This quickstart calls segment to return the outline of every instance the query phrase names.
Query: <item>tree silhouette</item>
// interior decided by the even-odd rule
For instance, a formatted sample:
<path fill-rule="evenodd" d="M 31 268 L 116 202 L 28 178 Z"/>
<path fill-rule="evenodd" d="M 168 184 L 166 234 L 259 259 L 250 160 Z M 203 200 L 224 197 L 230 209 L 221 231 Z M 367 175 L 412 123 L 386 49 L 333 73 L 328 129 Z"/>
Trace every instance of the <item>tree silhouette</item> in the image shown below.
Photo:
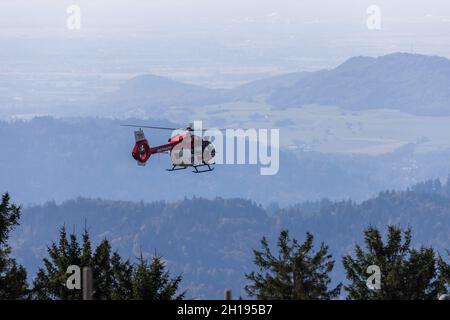
<path fill-rule="evenodd" d="M 407 228 L 404 232 L 399 228 L 392 225 L 388 227 L 387 240 L 385 244 L 379 230 L 373 227 L 365 229 L 365 239 L 366 251 L 357 244 L 355 248 L 355 256 L 348 255 L 343 257 L 343 264 L 350 284 L 344 287 L 348 294 L 348 299 L 376 299 L 380 300 L 429 299 L 436 299 L 438 294 L 447 292 L 449 266 L 443 259 L 436 254 L 433 248 L 421 247 L 417 250 L 411 246 L 411 230 Z M 379 266 L 381 273 L 381 286 L 380 290 L 369 289 L 366 283 L 368 277 L 367 268 L 371 265 Z"/>
<path fill-rule="evenodd" d="M 82 290 L 69 290 L 65 285 L 68 276 L 66 272 L 69 265 L 76 265 L 80 267 L 91 267 L 93 271 L 93 298 L 99 300 L 114 299 L 118 300 L 137 299 L 161 300 L 166 299 L 182 299 L 185 293 L 177 294 L 182 278 L 178 276 L 172 279 L 160 256 L 154 256 L 150 265 L 141 255 L 136 265 L 132 265 L 128 260 L 123 260 L 118 252 L 112 252 L 109 241 L 104 240 L 92 251 L 89 234 L 86 228 L 83 234 L 83 242 L 80 247 L 74 232 L 68 237 L 64 225 L 60 230 L 59 243 L 53 243 L 48 248 L 49 257 L 43 259 L 43 266 L 38 270 L 33 289 L 33 297 L 37 299 L 46 299 L 69 300 L 82 298 Z"/>
<path fill-rule="evenodd" d="M 8 244 L 9 235 L 13 228 L 19 224 L 18 221 L 20 217 L 21 209 L 20 207 L 10 203 L 10 198 L 8 193 L 4 193 L 0 205 L 0 300 L 7 299 L 23 299 L 27 298 L 27 284 L 26 280 L 27 274 L 25 269 L 9 256 L 11 252 L 11 248 Z"/>
<path fill-rule="evenodd" d="M 323 242 L 317 252 L 313 252 L 313 235 L 307 232 L 306 241 L 300 245 L 296 239 L 290 239 L 289 234 L 287 230 L 282 230 L 278 239 L 278 255 L 274 256 L 269 247 L 267 239 L 264 236 L 261 241 L 262 251 L 254 250 L 255 262 L 261 273 L 253 272 L 246 274 L 246 278 L 252 282 L 244 288 L 249 295 L 261 299 L 331 299 L 338 296 L 341 288 L 341 284 L 332 289 L 327 289 L 331 281 L 329 275 L 334 266 L 334 261 L 328 252 L 328 248 Z"/>
<path fill-rule="evenodd" d="M 184 298 L 185 292 L 177 295 L 178 288 L 182 279 L 180 275 L 172 279 L 171 280 L 169 272 L 166 268 L 161 256 L 155 255 L 153 256 L 150 264 L 145 260 L 141 254 L 135 267 L 133 274 L 132 287 L 133 285 L 133 299 L 146 300 L 180 300 Z"/>

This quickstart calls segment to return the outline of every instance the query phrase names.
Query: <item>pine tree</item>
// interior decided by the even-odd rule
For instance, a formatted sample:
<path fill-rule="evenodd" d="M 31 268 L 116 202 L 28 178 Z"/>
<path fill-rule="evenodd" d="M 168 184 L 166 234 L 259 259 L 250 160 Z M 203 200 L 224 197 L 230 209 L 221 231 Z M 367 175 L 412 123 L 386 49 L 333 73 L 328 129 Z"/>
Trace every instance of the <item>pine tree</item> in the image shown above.
<path fill-rule="evenodd" d="M 252 282 L 244 288 L 250 296 L 260 299 L 293 299 L 297 300 L 310 299 L 332 299 L 338 296 L 341 288 L 341 284 L 330 290 L 328 287 L 331 281 L 329 275 L 334 266 L 334 261 L 328 251 L 328 247 L 322 243 L 318 251 L 313 252 L 313 234 L 307 233 L 305 242 L 300 245 L 296 239 L 290 239 L 289 234 L 287 230 L 282 230 L 278 239 L 278 256 L 273 256 L 267 240 L 264 236 L 261 241 L 262 251 L 254 250 L 255 259 L 255 263 L 261 273 L 253 272 L 246 274 L 246 278 Z"/>
<path fill-rule="evenodd" d="M 103 240 L 92 254 L 91 243 L 87 229 L 84 229 L 82 247 L 78 242 L 75 232 L 69 235 L 69 239 L 64 225 L 60 230 L 59 240 L 58 244 L 53 242 L 48 248 L 48 253 L 49 257 L 43 259 L 44 266 L 40 268 L 34 281 L 33 293 L 35 298 L 40 299 L 54 299 L 69 300 L 82 298 L 82 290 L 68 290 L 65 285 L 68 276 L 67 269 L 70 265 L 74 265 L 79 266 L 81 270 L 85 267 L 90 267 L 93 269 L 94 285 L 94 299 L 112 299 L 114 295 L 113 285 L 115 282 L 113 278 L 114 274 L 114 269 L 127 268 L 123 266 L 129 266 L 129 261 L 123 262 L 117 252 L 113 254 L 113 260 L 111 257 L 111 248 L 108 240 Z M 126 296 L 119 296 L 125 300 Z M 131 283 L 131 274 L 129 281 Z M 122 284 L 125 280 L 120 281 Z"/>
<path fill-rule="evenodd" d="M 111 248 L 109 243 L 107 240 L 103 240 L 96 249 L 92 259 L 93 272 L 94 284 L 95 288 L 94 293 L 94 299 L 99 300 L 110 299 L 112 291 L 112 286 L 113 278 L 111 267 Z"/>
<path fill-rule="evenodd" d="M 75 265 L 79 266 L 81 260 L 80 257 L 80 250 L 75 234 L 70 234 L 70 243 L 67 237 L 67 233 L 64 225 L 59 232 L 59 240 L 58 244 L 52 243 L 47 249 L 49 257 L 43 259 L 44 266 L 39 268 L 35 279 L 33 283 L 33 294 L 35 298 L 47 300 L 51 299 L 66 300 L 78 300 L 82 298 L 82 293 L 78 290 L 70 290 L 66 288 L 66 282 L 68 275 L 66 274 L 67 270 L 70 265 Z"/>
<path fill-rule="evenodd" d="M 20 217 L 21 208 L 20 207 L 10 203 L 10 198 L 8 193 L 5 193 L 0 204 L 0 300 L 9 299 L 23 299 L 27 298 L 27 284 L 26 280 L 27 274 L 25 269 L 20 265 L 14 259 L 10 257 L 11 249 L 8 243 L 9 235 L 13 228 L 19 224 L 18 221 Z"/>
<path fill-rule="evenodd" d="M 185 292 L 177 294 L 178 288 L 182 279 L 181 275 L 174 278 L 170 278 L 170 274 L 165 265 L 161 257 L 157 255 L 153 256 L 152 260 L 150 264 L 143 257 L 141 253 L 137 264 L 133 273 L 133 299 L 142 300 L 180 300 L 184 298 Z"/>
<path fill-rule="evenodd" d="M 439 295 L 444 294 L 448 294 L 450 291 L 450 264 L 446 263 L 444 259 L 440 256 L 439 256 L 437 261 L 439 276 L 439 280 L 438 287 Z M 448 250 L 447 254 L 450 258 L 450 253 Z"/>
<path fill-rule="evenodd" d="M 112 281 L 111 285 L 112 289 L 111 294 L 111 299 L 118 300 L 125 300 L 133 298 L 133 283 L 132 279 L 133 275 L 133 267 L 128 260 L 123 262 L 120 256 L 116 251 L 111 258 L 111 263 Z"/>
<path fill-rule="evenodd" d="M 48 257 L 43 260 L 44 265 L 40 268 L 34 281 L 33 297 L 37 299 L 52 299 L 61 300 L 82 299 L 82 290 L 70 290 L 64 286 L 69 275 L 65 273 L 70 265 L 76 265 L 80 267 L 91 267 L 93 271 L 93 281 L 94 299 L 102 300 L 111 299 L 125 300 L 130 299 L 180 299 L 184 297 L 184 292 L 177 296 L 177 292 L 181 279 L 180 275 L 172 280 L 160 256 L 154 257 L 150 265 L 141 257 L 136 265 L 132 265 L 128 260 L 123 260 L 117 252 L 112 253 L 110 243 L 105 239 L 92 251 L 91 243 L 87 229 L 85 227 L 81 248 L 74 232 L 68 237 L 64 225 L 60 230 L 59 241 L 48 246 Z"/>
<path fill-rule="evenodd" d="M 91 243 L 89 235 L 89 233 L 86 226 L 85 225 L 84 231 L 82 237 L 83 242 L 82 246 L 81 259 L 81 265 L 84 266 L 90 266 L 92 263 L 92 252 Z"/>
<path fill-rule="evenodd" d="M 384 243 L 379 230 L 371 226 L 365 230 L 365 239 L 366 251 L 357 244 L 355 250 L 355 257 L 348 255 L 343 257 L 343 264 L 350 284 L 344 287 L 348 294 L 348 299 L 376 299 L 380 300 L 429 299 L 436 299 L 439 293 L 443 293 L 448 285 L 448 279 L 445 281 L 445 271 L 448 266 L 443 259 L 437 256 L 433 249 L 424 247 L 416 249 L 411 246 L 411 231 L 408 227 L 404 232 L 396 226 L 388 226 L 387 242 Z M 381 273 L 381 289 L 369 289 L 366 283 L 368 277 L 367 268 L 372 265 L 379 266 Z"/>

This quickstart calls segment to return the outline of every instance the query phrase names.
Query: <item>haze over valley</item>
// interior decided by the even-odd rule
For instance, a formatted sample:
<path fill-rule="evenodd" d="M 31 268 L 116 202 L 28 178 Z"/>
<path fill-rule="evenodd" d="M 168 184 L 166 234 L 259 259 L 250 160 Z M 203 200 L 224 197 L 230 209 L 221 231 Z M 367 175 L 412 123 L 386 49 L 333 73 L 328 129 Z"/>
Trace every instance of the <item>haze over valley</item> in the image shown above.
<path fill-rule="evenodd" d="M 413 227 L 414 245 L 432 245 L 443 254 L 450 246 L 450 37 L 450 5 L 443 1 L 380 1 L 381 27 L 373 30 L 367 24 L 372 1 L 341 0 L 338 5 L 323 1 L 266 0 L 230 1 L 129 1 L 133 6 L 117 0 L 77 1 L 81 11 L 81 28 L 72 31 L 66 25 L 68 1 L 37 0 L 33 10 L 22 10 L 27 0 L 0 3 L 0 194 L 8 191 L 13 202 L 22 205 L 23 216 L 10 241 L 17 260 L 35 274 L 50 242 L 57 239 L 57 230 L 64 224 L 79 234 L 87 224 L 95 244 L 106 237 L 125 258 L 133 259 L 141 253 L 149 258 L 157 249 L 174 272 L 183 274 L 189 298 L 221 298 L 225 287 L 244 297 L 245 274 L 252 268 L 252 252 L 264 234 L 273 242 L 282 228 L 289 228 L 295 238 L 303 241 L 306 231 L 313 231 L 319 241 L 327 241 L 336 260 L 363 241 L 363 229 L 372 224 L 384 230 L 387 224 Z M 259 165 L 217 165 L 213 172 L 194 174 L 189 170 L 166 172 L 172 165 L 167 155 L 153 155 L 143 168 L 130 156 L 135 140 L 132 128 L 120 126 L 130 124 L 182 128 L 199 119 L 205 128 L 280 129 L 280 163 L 277 175 L 261 176 Z M 166 143 L 171 131 L 144 130 L 151 147 Z M 333 280 L 346 278 L 342 266 L 333 271 Z"/>

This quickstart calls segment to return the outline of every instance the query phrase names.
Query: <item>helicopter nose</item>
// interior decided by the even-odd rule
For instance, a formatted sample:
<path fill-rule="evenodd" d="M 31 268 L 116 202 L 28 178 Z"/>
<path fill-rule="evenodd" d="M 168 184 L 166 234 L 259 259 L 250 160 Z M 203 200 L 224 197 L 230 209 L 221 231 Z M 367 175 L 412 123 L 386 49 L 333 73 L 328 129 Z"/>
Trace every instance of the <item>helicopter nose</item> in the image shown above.
<path fill-rule="evenodd" d="M 214 145 L 208 141 L 204 141 L 203 144 L 203 162 L 206 163 L 213 159 L 215 157 L 216 153 L 216 151 Z"/>

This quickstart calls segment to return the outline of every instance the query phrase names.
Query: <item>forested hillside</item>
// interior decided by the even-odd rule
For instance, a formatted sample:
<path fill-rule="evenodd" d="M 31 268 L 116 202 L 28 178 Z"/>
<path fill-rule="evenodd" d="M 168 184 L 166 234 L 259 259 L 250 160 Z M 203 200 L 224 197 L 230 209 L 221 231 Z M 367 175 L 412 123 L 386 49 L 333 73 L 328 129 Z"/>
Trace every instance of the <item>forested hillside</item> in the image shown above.
<path fill-rule="evenodd" d="M 281 149 L 279 171 L 275 176 L 261 176 L 259 165 L 218 165 L 213 175 L 194 175 L 188 170 L 181 172 L 165 172 L 166 168 L 170 167 L 170 159 L 165 155 L 155 155 L 151 157 L 146 167 L 138 167 L 131 156 L 131 149 L 134 144 L 133 130 L 119 125 L 125 123 L 147 123 L 143 120 L 129 119 L 124 121 L 105 119 L 84 118 L 60 119 L 49 117 L 39 117 L 28 121 L 0 122 L 0 190 L 9 191 L 16 201 L 25 205 L 38 204 L 54 200 L 58 203 L 78 196 L 131 201 L 180 200 L 185 196 L 200 195 L 209 198 L 215 197 L 251 199 L 264 205 L 275 201 L 283 205 L 324 198 L 336 200 L 350 197 L 356 201 L 364 200 L 385 189 L 402 189 L 417 182 L 434 177 L 446 178 L 448 171 L 449 150 L 417 154 L 415 144 L 407 145 L 393 152 L 377 156 L 346 154 L 328 154 L 311 151 Z M 167 141 L 167 131 L 145 131 L 152 147 Z M 181 125 L 163 121 L 148 120 L 152 125 L 169 126 Z M 290 132 L 286 130 L 281 132 L 281 139 Z"/>
<path fill-rule="evenodd" d="M 332 275 L 333 282 L 345 281 L 340 259 L 342 255 L 350 253 L 356 243 L 362 243 L 363 230 L 370 225 L 379 227 L 384 232 L 388 224 L 395 224 L 404 227 L 411 226 L 413 234 L 413 245 L 431 245 L 444 256 L 450 247 L 450 184 L 435 180 L 419 184 L 405 191 L 386 191 L 373 198 L 358 204 L 350 200 L 337 202 L 326 200 L 304 203 L 281 209 L 271 206 L 267 209 L 248 200 L 216 198 L 212 199 L 194 198 L 173 202 L 127 202 L 80 198 L 57 205 L 51 202 L 44 205 L 26 208 L 23 212 L 20 227 L 15 231 L 12 244 L 14 255 L 33 274 L 46 252 L 46 246 L 57 238 L 57 229 L 65 224 L 69 231 L 81 232 L 86 224 L 95 243 L 105 238 L 111 241 L 113 248 L 118 249 L 124 257 L 136 258 L 142 249 L 143 255 L 152 256 L 155 251 L 167 259 L 170 270 L 183 274 L 183 286 L 189 289 L 188 296 L 195 297 L 222 298 L 224 288 L 230 287 L 237 293 L 244 295 L 243 288 L 246 283 L 244 274 L 252 269 L 252 249 L 257 248 L 261 237 L 267 235 L 272 244 L 281 229 L 287 228 L 293 237 L 303 240 L 307 231 L 312 232 L 317 240 L 326 242 L 338 263 Z"/>

